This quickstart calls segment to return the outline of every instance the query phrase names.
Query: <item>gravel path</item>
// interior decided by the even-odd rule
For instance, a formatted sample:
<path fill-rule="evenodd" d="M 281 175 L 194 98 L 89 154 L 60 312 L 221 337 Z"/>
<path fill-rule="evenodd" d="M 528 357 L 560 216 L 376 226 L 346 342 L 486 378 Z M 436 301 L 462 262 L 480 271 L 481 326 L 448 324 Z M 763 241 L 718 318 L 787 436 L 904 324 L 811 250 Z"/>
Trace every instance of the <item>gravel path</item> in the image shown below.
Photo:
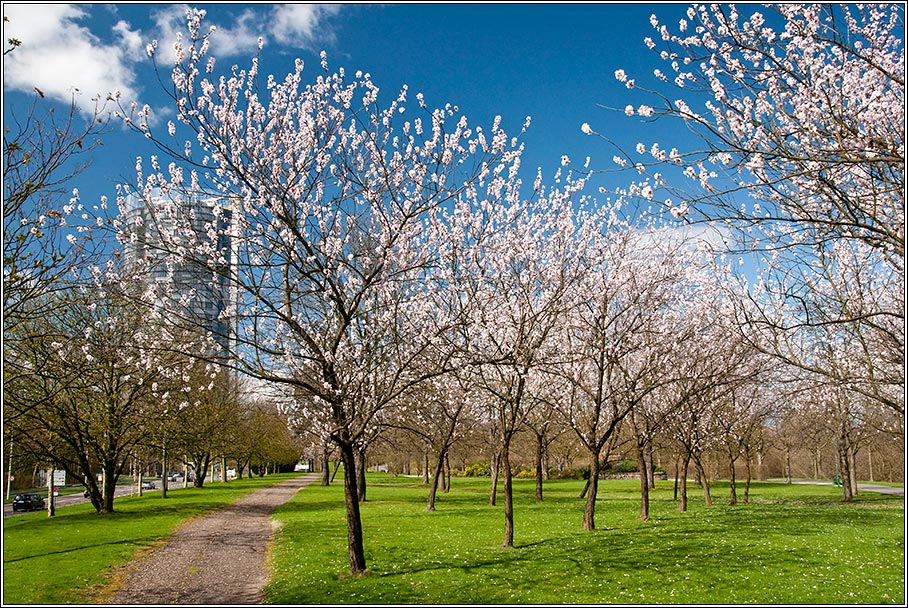
<path fill-rule="evenodd" d="M 105 602 L 112 604 L 199 604 L 216 605 L 239 604 L 261 604 L 264 599 L 263 590 L 268 581 L 268 548 L 272 535 L 270 515 L 274 509 L 293 498 L 297 491 L 319 478 L 319 474 L 308 474 L 252 493 L 237 502 L 178 527 L 165 544 L 132 563 L 115 590 Z"/>

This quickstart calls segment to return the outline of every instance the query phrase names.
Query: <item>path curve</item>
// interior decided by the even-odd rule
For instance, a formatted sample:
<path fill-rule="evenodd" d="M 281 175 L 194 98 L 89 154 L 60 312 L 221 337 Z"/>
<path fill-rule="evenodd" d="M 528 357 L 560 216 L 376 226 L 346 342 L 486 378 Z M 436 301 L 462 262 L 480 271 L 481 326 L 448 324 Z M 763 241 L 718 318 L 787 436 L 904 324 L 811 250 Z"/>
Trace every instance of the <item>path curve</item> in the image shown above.
<path fill-rule="evenodd" d="M 904 487 L 888 486 L 878 485 L 870 483 L 864 483 L 858 482 L 857 487 L 858 491 L 866 491 L 893 495 L 904 496 L 905 492 Z M 821 480 L 799 479 L 792 479 L 790 483 L 797 484 L 820 485 L 833 485 L 833 481 Z M 785 482 L 783 478 L 769 479 L 769 481 L 780 482 Z"/>
<path fill-rule="evenodd" d="M 302 488 L 319 478 L 319 474 L 307 474 L 251 493 L 234 503 L 179 526 L 165 544 L 130 564 L 116 589 L 104 602 L 111 604 L 199 604 L 216 605 L 239 604 L 261 604 L 264 600 L 263 590 L 268 581 L 268 548 L 272 535 L 270 516 L 274 509 L 288 501 Z"/>

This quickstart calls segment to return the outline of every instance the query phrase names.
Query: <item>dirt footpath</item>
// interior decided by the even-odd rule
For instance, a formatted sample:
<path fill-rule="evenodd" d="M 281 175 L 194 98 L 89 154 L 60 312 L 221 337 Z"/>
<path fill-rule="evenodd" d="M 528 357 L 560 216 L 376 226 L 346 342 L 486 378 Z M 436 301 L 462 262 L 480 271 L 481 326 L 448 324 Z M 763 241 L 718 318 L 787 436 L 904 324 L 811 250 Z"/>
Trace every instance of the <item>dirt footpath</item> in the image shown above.
<path fill-rule="evenodd" d="M 252 493 L 235 503 L 180 526 L 165 544 L 132 563 L 113 592 L 106 596 L 104 603 L 117 604 L 261 604 L 264 599 L 263 590 L 268 581 L 268 548 L 272 535 L 270 515 L 274 509 L 293 498 L 297 491 L 319 478 L 319 474 L 308 474 Z"/>

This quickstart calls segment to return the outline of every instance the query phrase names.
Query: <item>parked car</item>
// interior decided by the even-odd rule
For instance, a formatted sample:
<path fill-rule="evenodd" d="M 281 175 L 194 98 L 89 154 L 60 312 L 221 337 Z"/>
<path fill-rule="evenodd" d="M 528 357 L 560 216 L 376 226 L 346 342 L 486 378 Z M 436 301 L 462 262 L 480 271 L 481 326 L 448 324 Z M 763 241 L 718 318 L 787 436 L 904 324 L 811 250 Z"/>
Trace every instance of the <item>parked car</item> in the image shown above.
<path fill-rule="evenodd" d="M 152 490 L 156 489 L 156 485 L 154 482 L 150 481 L 143 481 L 140 487 L 144 490 Z"/>
<path fill-rule="evenodd" d="M 22 510 L 27 511 L 43 509 L 45 505 L 44 500 L 41 496 L 36 493 L 20 493 L 15 495 L 12 505 L 13 512 L 14 511 Z"/>
<path fill-rule="evenodd" d="M 169 476 L 169 480 L 173 482 L 182 481 L 183 477 L 182 473 L 173 473 Z"/>

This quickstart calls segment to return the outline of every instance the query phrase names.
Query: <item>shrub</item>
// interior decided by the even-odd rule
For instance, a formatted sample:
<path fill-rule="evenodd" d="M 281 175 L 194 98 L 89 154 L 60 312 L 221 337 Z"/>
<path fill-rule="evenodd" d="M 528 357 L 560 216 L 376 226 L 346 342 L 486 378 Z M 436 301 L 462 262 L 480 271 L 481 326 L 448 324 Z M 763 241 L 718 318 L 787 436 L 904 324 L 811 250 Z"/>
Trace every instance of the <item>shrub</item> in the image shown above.
<path fill-rule="evenodd" d="M 491 471 L 489 463 L 485 462 L 476 462 L 478 463 L 473 463 L 465 467 L 462 475 L 465 477 L 491 477 Z"/>
<path fill-rule="evenodd" d="M 621 473 L 628 473 L 637 471 L 637 463 L 632 460 L 621 460 L 606 468 L 608 472 Z"/>
<path fill-rule="evenodd" d="M 590 470 L 588 466 L 581 467 L 566 468 L 557 473 L 557 479 L 589 479 Z"/>

